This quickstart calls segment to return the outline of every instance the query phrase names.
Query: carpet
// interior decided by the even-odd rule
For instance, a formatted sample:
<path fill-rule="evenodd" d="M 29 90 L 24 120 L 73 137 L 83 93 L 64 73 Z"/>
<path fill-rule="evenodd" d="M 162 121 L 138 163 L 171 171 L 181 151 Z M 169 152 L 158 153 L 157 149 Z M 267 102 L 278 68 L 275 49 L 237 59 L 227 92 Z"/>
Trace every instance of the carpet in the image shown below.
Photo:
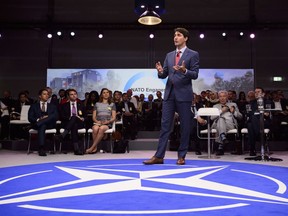
<path fill-rule="evenodd" d="M 95 160 L 48 163 L 10 167 L 0 169 L 0 209 L 1 215 L 10 216 L 18 215 L 25 216 L 47 215 L 51 216 L 70 215 L 175 215 L 230 215 L 287 215 L 288 203 L 288 194 L 287 190 L 288 180 L 288 168 L 258 164 L 252 164 L 233 162 L 226 162 L 207 160 L 187 160 L 185 166 L 177 166 L 174 160 L 166 159 L 164 165 L 142 165 L 143 159 L 119 159 L 115 160 Z"/>

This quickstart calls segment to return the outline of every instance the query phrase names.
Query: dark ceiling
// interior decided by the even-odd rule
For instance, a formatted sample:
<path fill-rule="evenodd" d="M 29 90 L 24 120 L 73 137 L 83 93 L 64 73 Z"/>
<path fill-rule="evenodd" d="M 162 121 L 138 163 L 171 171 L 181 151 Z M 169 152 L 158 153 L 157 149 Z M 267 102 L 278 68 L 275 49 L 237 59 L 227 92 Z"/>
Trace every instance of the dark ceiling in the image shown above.
<path fill-rule="evenodd" d="M 80 29 L 107 28 L 113 29 L 142 28 L 148 28 L 137 23 L 138 15 L 134 12 L 135 0 L 34 0 L 7 0 L 1 2 L 0 13 L 0 29 L 19 29 L 36 28 L 41 29 L 57 27 Z M 288 0 L 165 0 L 165 13 L 161 15 L 163 22 L 153 28 L 169 28 L 181 24 L 190 28 L 203 28 L 207 29 L 232 28 L 255 28 L 278 29 L 287 29 L 288 23 Z"/>

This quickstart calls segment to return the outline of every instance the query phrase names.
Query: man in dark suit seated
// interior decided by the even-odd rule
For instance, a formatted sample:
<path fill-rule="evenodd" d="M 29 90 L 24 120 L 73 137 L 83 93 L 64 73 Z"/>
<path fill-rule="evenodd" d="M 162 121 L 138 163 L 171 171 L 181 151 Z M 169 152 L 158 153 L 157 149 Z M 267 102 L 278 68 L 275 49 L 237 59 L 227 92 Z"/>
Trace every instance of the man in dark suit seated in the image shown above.
<path fill-rule="evenodd" d="M 32 124 L 32 128 L 38 130 L 38 140 L 39 150 L 38 152 L 39 156 L 47 156 L 45 150 L 44 146 L 45 142 L 45 130 L 55 128 L 58 117 L 57 107 L 54 105 L 47 102 L 49 95 L 48 91 L 45 89 L 41 89 L 38 94 L 39 96 L 39 100 L 38 102 L 31 105 L 29 110 L 28 113 L 28 119 L 31 124 Z"/>
<path fill-rule="evenodd" d="M 27 105 L 29 105 L 30 107 L 31 104 L 25 92 L 23 91 L 22 91 L 18 94 L 18 98 L 12 106 L 11 110 L 13 111 L 10 114 L 10 120 L 20 120 L 21 114 L 22 106 Z M 18 125 L 17 124 L 12 127 L 10 124 L 10 138 L 13 139 L 17 139 L 28 138 L 28 132 L 22 124 Z M 25 124 L 24 126 L 26 126 Z"/>
<path fill-rule="evenodd" d="M 288 122 L 288 105 L 287 100 L 286 100 L 280 97 L 282 96 L 276 91 L 274 91 L 270 94 L 272 94 L 272 102 L 271 109 L 272 107 L 276 109 L 276 111 L 272 111 L 272 126 L 271 128 L 274 140 L 282 140 L 284 137 L 285 139 L 285 132 L 281 126 L 281 122 Z"/>
<path fill-rule="evenodd" d="M 155 121 L 157 113 L 157 104 L 153 102 L 153 95 L 151 94 L 149 95 L 148 96 L 148 101 L 145 101 L 143 104 L 142 110 L 144 115 L 145 127 L 146 130 L 149 131 L 154 131 L 154 130 L 156 123 Z"/>
<path fill-rule="evenodd" d="M 57 135 L 57 138 L 62 142 L 67 134 L 70 132 L 71 134 L 71 141 L 74 148 L 74 154 L 77 155 L 83 155 L 84 149 L 79 145 L 78 138 L 78 129 L 84 128 L 85 127 L 84 123 L 86 116 L 85 108 L 83 104 L 79 99 L 78 101 L 78 95 L 76 90 L 74 89 L 69 89 L 68 91 L 68 95 L 69 101 L 64 104 L 60 107 L 60 118 L 62 126 L 65 129 L 63 133 L 59 135 Z"/>
<path fill-rule="evenodd" d="M 137 131 L 137 126 L 135 116 L 137 113 L 137 111 L 133 103 L 128 100 L 128 96 L 127 93 L 123 93 L 122 98 L 120 105 L 122 112 L 123 122 L 124 132 L 123 130 L 124 139 L 126 140 L 130 138 L 132 140 L 136 139 Z"/>
<path fill-rule="evenodd" d="M 255 151 L 256 140 L 259 139 L 260 133 L 260 113 L 258 107 L 257 100 L 260 96 L 264 98 L 264 89 L 260 87 L 256 87 L 255 90 L 255 99 L 250 101 L 249 104 L 249 108 L 247 108 L 247 122 L 248 138 L 248 142 L 250 150 L 250 156 L 256 156 L 256 149 Z M 271 124 L 270 112 L 264 112 L 264 128 L 270 128 Z M 265 108 L 266 104 L 271 104 L 271 101 L 264 99 L 264 104 L 263 108 Z M 270 108 L 274 108 L 273 103 Z"/>

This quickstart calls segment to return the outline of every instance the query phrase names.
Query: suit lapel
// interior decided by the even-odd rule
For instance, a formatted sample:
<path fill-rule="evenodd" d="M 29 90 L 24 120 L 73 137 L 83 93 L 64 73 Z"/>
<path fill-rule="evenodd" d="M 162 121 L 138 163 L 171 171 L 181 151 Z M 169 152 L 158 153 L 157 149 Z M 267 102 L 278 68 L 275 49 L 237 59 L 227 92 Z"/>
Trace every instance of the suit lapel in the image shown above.
<path fill-rule="evenodd" d="M 182 65 L 183 60 L 186 59 L 187 53 L 188 48 L 186 48 L 184 52 L 182 54 L 180 59 L 179 60 L 178 65 Z"/>

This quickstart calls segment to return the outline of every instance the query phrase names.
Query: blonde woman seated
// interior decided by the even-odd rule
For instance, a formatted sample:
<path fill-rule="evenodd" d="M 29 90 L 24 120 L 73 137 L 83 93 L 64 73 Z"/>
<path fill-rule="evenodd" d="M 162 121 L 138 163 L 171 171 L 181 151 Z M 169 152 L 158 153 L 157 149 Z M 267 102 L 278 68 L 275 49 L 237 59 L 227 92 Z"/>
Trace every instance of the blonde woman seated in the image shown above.
<path fill-rule="evenodd" d="M 113 127 L 112 126 L 112 125 L 116 118 L 116 107 L 114 103 L 112 103 L 112 102 L 109 90 L 107 88 L 103 88 L 101 91 L 99 100 L 94 107 L 93 114 L 92 119 L 93 117 L 93 122 L 94 124 L 92 128 L 93 132 L 92 135 L 93 139 L 93 143 L 91 147 L 86 150 L 86 154 L 93 154 L 97 152 L 97 146 L 105 135 L 105 131 Z"/>

